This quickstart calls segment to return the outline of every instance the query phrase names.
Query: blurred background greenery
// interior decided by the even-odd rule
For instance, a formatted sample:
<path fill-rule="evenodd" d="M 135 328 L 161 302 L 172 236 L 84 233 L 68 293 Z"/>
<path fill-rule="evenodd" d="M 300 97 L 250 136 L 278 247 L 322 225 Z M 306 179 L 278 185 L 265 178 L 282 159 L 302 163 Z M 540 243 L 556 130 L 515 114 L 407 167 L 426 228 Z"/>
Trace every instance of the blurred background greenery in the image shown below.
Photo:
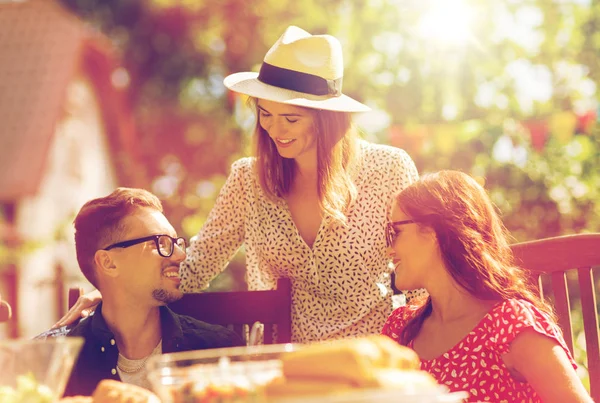
<path fill-rule="evenodd" d="M 598 97 L 600 78 L 600 0 L 145 0 L 61 0 L 67 7 L 112 39 L 121 54 L 122 66 L 112 78 L 127 84 L 140 135 L 140 144 L 151 189 L 164 200 L 167 215 L 182 235 L 193 236 L 202 225 L 234 160 L 251 153 L 249 132 L 253 122 L 242 106 L 244 101 L 226 92 L 221 79 L 231 72 L 257 70 L 267 49 L 289 25 L 297 25 L 314 34 L 325 33 L 337 36 L 343 44 L 345 61 L 344 92 L 370 105 L 374 111 L 356 118 L 367 139 L 404 148 L 413 158 L 421 173 L 443 169 L 460 169 L 482 179 L 516 241 L 574 233 L 600 231 L 600 139 Z M 211 289 L 243 289 L 243 250 L 223 275 L 213 282 Z"/>

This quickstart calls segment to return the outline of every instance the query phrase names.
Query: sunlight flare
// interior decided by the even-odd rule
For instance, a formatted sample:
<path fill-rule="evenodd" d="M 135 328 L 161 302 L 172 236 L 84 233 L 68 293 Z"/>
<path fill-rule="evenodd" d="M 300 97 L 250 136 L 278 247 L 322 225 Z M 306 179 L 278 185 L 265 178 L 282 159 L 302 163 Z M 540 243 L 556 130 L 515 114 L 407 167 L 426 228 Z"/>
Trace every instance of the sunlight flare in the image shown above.
<path fill-rule="evenodd" d="M 469 39 L 471 35 L 470 27 L 473 15 L 473 10 L 462 0 L 436 0 L 429 3 L 429 8 L 424 14 L 418 24 L 418 30 L 421 37 L 425 38 L 444 46 L 459 46 L 465 44 Z"/>

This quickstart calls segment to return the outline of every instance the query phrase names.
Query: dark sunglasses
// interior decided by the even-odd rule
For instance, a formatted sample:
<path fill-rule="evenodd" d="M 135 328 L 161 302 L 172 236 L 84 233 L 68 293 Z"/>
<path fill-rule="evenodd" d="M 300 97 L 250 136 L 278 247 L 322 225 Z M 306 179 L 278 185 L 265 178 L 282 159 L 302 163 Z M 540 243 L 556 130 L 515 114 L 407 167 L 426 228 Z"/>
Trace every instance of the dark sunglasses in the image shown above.
<path fill-rule="evenodd" d="M 389 222 L 387 223 L 386 234 L 386 242 L 388 247 L 392 247 L 394 241 L 397 234 L 395 227 L 407 224 L 415 223 L 419 221 L 413 219 L 409 219 L 407 220 L 397 221 L 393 222 Z"/>
<path fill-rule="evenodd" d="M 175 238 L 168 235 L 160 234 L 162 235 L 154 235 L 121 242 L 113 244 L 103 249 L 107 251 L 116 248 L 125 248 L 151 240 L 155 242 L 157 250 L 162 257 L 169 257 L 173 254 L 175 245 L 176 245 L 185 252 L 186 246 L 186 240 L 182 237 Z"/>

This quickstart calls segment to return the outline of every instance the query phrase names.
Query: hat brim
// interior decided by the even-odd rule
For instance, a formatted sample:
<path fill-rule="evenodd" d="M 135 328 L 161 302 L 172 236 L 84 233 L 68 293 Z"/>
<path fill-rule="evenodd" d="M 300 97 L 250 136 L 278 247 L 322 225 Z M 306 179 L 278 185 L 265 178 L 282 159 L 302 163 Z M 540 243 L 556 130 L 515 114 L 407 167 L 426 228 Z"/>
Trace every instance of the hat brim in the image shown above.
<path fill-rule="evenodd" d="M 225 86 L 232 91 L 248 95 L 249 96 L 276 102 L 310 108 L 346 112 L 366 112 L 371 110 L 369 107 L 343 94 L 337 97 L 325 96 L 320 96 L 298 92 L 266 84 L 257 79 L 259 73 L 251 72 L 241 72 L 229 75 L 223 81 Z"/>

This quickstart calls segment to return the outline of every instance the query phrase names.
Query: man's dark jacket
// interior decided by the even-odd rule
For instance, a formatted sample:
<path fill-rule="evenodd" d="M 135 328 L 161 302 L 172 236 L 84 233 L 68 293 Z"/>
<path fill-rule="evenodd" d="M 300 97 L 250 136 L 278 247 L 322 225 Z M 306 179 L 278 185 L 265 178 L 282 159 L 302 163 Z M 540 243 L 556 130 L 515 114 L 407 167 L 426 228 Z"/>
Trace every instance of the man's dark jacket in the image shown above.
<path fill-rule="evenodd" d="M 64 396 L 83 395 L 88 396 L 92 394 L 99 382 L 104 379 L 120 380 L 117 370 L 118 351 L 113 334 L 108 327 L 102 315 L 102 305 L 100 304 L 91 316 L 81 320 L 77 324 L 44 333 L 37 338 L 64 336 L 79 336 L 84 338 L 85 342 L 73 369 L 65 390 Z M 162 352 L 167 353 L 203 349 L 230 347 L 243 345 L 241 338 L 235 333 L 222 326 L 209 324 L 184 315 L 179 315 L 163 305 L 160 309 L 162 335 Z"/>

